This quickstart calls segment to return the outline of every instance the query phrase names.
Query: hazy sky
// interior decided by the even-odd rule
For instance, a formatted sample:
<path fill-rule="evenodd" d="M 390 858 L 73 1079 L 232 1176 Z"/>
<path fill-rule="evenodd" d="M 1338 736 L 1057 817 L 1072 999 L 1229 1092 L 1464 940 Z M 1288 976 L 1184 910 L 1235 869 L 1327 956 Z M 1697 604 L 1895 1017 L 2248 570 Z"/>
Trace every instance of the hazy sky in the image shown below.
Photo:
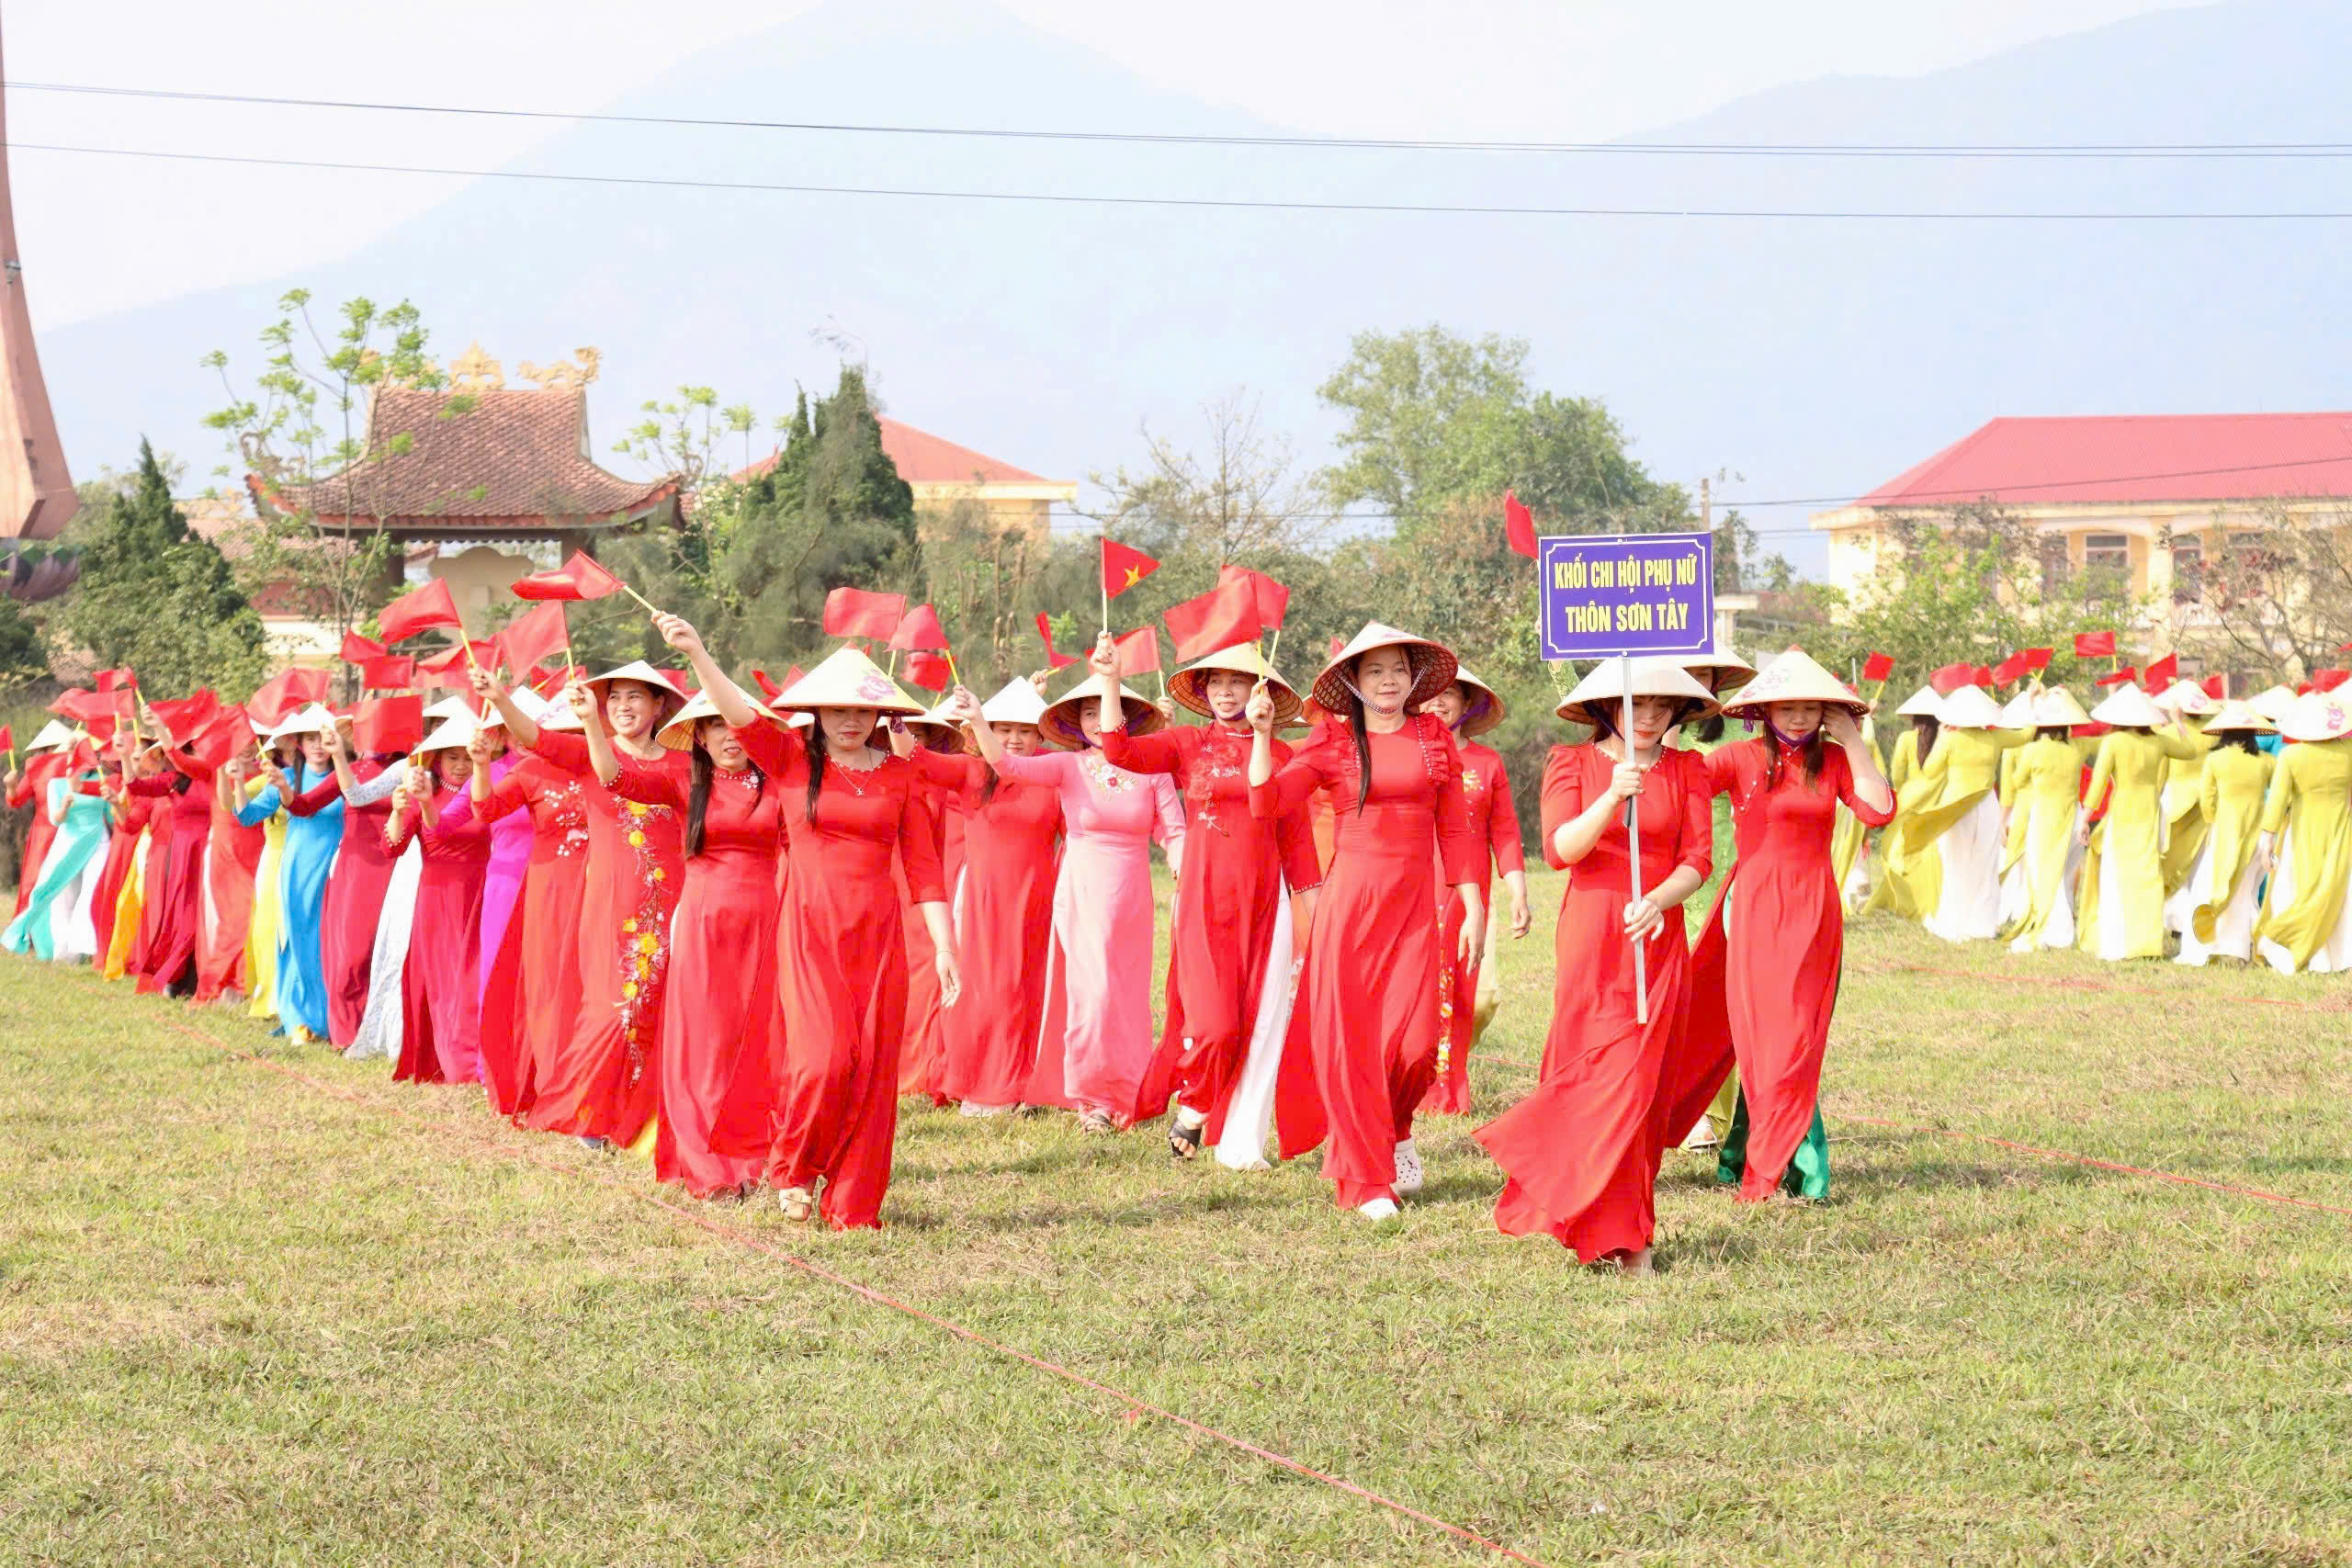
<path fill-rule="evenodd" d="M 1760 88 L 1834 73 L 1918 74 L 2037 39 L 2188 4 L 2192 0 L 1188 0 L 1183 6 L 1095 0 L 999 0 L 1005 9 L 1171 87 L 1299 130 L 1339 133 L 1599 140 L 1676 122 Z M 698 51 L 789 19 L 812 0 L 739 0 L 723 7 L 623 0 L 413 0 L 392 11 L 334 0 L 242 0 L 235 6 L 159 0 L 16 0 L 4 13 L 9 80 L 579 110 L 594 108 Z M 220 283 L 280 275 L 353 247 L 446 197 L 460 182 L 405 175 L 337 175 L 82 157 L 20 148 L 12 160 L 19 237 L 37 320 L 50 327 Z M 549 124 L 175 104 L 12 90 L 7 103 L 10 141 L 489 167 L 551 132 Z M 255 223 L 257 211 L 300 209 L 299 222 Z"/>

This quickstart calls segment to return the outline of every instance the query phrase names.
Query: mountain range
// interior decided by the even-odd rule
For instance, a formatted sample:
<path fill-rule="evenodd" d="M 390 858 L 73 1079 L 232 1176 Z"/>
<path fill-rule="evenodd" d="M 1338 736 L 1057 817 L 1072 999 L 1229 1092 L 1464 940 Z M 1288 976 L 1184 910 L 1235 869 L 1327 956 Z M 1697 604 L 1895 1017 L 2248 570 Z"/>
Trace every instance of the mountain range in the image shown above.
<path fill-rule="evenodd" d="M 1357 333 L 1425 323 L 1526 337 L 1539 386 L 1606 400 L 1660 477 L 1740 476 L 1719 488 L 1805 566 L 1804 513 L 1859 494 L 1996 415 L 2341 407 L 2345 356 L 2324 325 L 2347 282 L 2349 222 L 1555 216 L 1301 210 L 671 187 L 490 177 L 329 265 L 79 323 L 43 338 L 43 362 L 75 473 L 124 464 L 141 433 L 206 472 L 220 454 L 200 416 L 222 400 L 198 357 L 219 347 L 249 377 L 284 288 L 415 301 L 447 355 L 477 339 L 509 368 L 592 344 L 604 351 L 591 426 L 608 444 L 641 400 L 691 382 L 780 414 L 798 385 L 829 389 L 840 355 L 865 359 L 889 412 L 1041 474 L 1074 479 L 1136 458 L 1142 425 L 1182 439 L 1207 399 L 1246 386 L 1312 463 L 1336 426 L 1314 395 Z M 2346 209 L 2343 158 L 1909 158 L 1310 149 L 797 130 L 720 130 L 582 120 L 556 131 L 505 172 L 934 191 L 1691 212 L 2284 212 Z M 1913 79 L 1827 78 L 1785 86 L 1628 141 L 1755 149 L 1794 145 L 2351 143 L 2339 107 L 2352 9 L 2327 0 L 2235 0 L 2143 17 Z M 1229 137 L 1285 131 L 1167 90 L 990 6 L 955 0 L 836 0 L 799 19 L 686 62 L 606 107 L 614 114 L 939 127 L 1112 130 Z M 260 204 L 241 221 L 300 221 Z"/>

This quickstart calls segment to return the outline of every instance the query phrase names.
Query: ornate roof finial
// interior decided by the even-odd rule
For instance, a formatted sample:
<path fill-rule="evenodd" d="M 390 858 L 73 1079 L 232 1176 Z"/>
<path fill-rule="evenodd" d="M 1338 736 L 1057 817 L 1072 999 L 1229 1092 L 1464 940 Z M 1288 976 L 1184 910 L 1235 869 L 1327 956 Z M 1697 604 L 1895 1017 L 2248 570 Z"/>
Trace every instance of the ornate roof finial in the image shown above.
<path fill-rule="evenodd" d="M 454 392 L 471 393 L 504 389 L 504 378 L 501 363 L 486 355 L 477 340 L 447 367 L 449 389 Z"/>
<path fill-rule="evenodd" d="M 524 361 L 518 367 L 519 375 L 547 389 L 580 389 L 597 379 L 602 352 L 594 347 L 575 348 L 571 361 L 557 361 L 545 366 Z"/>

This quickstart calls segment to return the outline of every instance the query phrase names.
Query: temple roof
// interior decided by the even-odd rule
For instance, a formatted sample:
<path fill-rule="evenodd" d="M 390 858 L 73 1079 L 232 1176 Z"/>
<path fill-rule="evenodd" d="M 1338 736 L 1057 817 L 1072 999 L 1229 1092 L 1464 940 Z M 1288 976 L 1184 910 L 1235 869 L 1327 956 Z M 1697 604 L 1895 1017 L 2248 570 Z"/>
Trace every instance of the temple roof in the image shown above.
<path fill-rule="evenodd" d="M 590 459 L 584 393 L 576 388 L 485 390 L 463 394 L 474 400 L 467 412 L 450 412 L 453 392 L 381 389 L 371 404 L 367 455 L 342 472 L 311 485 L 278 487 L 254 474 L 246 481 L 259 502 L 289 513 L 312 513 L 322 528 L 375 528 L 379 524 L 408 532 L 459 534 L 583 528 L 634 521 L 674 505 L 682 482 L 674 473 L 650 481 L 622 478 Z M 407 449 L 388 456 L 386 449 L 406 435 Z"/>

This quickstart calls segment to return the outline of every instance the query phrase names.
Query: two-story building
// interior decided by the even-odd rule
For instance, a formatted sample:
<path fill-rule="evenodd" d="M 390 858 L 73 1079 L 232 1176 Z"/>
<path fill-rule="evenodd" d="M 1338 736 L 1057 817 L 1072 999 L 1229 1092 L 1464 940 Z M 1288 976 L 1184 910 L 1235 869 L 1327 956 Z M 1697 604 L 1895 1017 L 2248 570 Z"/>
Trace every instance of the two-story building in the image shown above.
<path fill-rule="evenodd" d="M 2201 566 L 2241 536 L 2281 524 L 2341 527 L 2352 512 L 2352 412 L 1997 418 L 1845 507 L 1813 515 L 1810 527 L 1827 535 L 1829 581 L 1853 600 L 1893 566 L 1887 547 L 1895 517 L 1927 517 L 1969 502 L 1996 502 L 2043 536 L 2045 571 L 2052 577 L 2103 570 L 2119 575 L 2134 596 L 2182 606 L 2170 627 L 2193 627 Z"/>

